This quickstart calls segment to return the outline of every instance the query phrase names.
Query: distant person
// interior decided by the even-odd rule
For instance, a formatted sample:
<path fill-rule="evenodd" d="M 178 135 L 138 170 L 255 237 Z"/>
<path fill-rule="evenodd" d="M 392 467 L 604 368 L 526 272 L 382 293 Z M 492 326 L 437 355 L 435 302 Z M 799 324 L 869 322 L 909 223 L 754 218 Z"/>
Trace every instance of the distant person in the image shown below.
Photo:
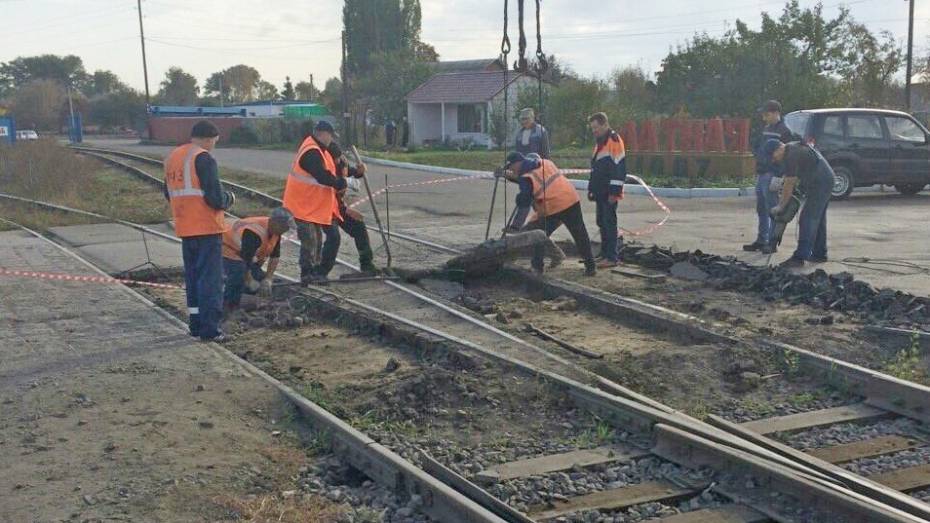
<path fill-rule="evenodd" d="M 402 120 L 401 127 L 401 145 L 403 148 L 407 148 L 409 143 L 410 127 L 408 119 L 405 115 Z"/>
<path fill-rule="evenodd" d="M 521 127 L 517 134 L 515 146 L 515 151 L 525 155 L 534 153 L 545 159 L 550 159 L 550 147 L 548 133 L 544 126 L 536 122 L 534 109 L 530 108 L 523 108 L 519 114 L 519 119 Z"/>
<path fill-rule="evenodd" d="M 281 236 L 296 225 L 290 212 L 282 207 L 273 209 L 269 216 L 246 217 L 235 221 L 223 236 L 224 298 L 224 311 L 230 312 L 239 307 L 243 292 L 255 292 L 264 297 L 271 297 L 273 278 L 279 263 L 281 247 Z M 267 267 L 263 272 L 262 267 L 267 260 Z"/>
<path fill-rule="evenodd" d="M 757 236 L 753 243 L 743 245 L 743 250 L 749 252 L 760 251 L 765 254 L 772 254 L 778 249 L 772 242 L 773 220 L 769 211 L 778 203 L 778 194 L 771 190 L 772 179 L 781 175 L 778 168 L 769 161 L 762 152 L 762 148 L 769 139 L 776 139 L 784 143 L 792 142 L 792 133 L 782 119 L 782 105 L 776 100 L 769 100 L 758 109 L 765 124 L 755 149 L 757 179 L 755 188 L 756 198 L 756 210 L 758 218 Z"/>
<path fill-rule="evenodd" d="M 580 201 L 575 188 L 552 161 L 541 158 L 534 154 L 527 157 L 518 152 L 510 152 L 507 157 L 503 169 L 496 172 L 508 180 L 519 184 L 520 190 L 516 198 L 517 208 L 507 229 L 515 231 L 544 230 L 549 237 L 557 228 L 564 224 L 568 230 L 585 265 L 585 275 L 590 276 L 596 275 L 596 266 L 592 252 L 588 233 L 583 218 Z M 544 271 L 544 247 L 540 245 L 535 247 L 532 262 L 533 269 L 540 274 Z M 524 225 L 532 208 L 535 214 L 532 221 Z"/>
<path fill-rule="evenodd" d="M 223 191 L 219 178 L 217 163 L 210 153 L 218 142 L 219 130 L 210 121 L 200 121 L 192 127 L 190 143 L 175 148 L 164 161 L 165 195 L 170 202 L 176 235 L 181 238 L 190 334 L 205 341 L 224 341 L 225 337 L 219 328 L 222 318 L 223 284 L 222 238 L 228 227 L 224 218 L 224 211 L 232 207 L 235 201 L 233 193 Z"/>
<path fill-rule="evenodd" d="M 822 263 L 827 262 L 827 225 L 826 214 L 831 195 L 834 175 L 832 168 L 819 151 L 810 145 L 797 142 L 785 144 L 775 139 L 770 139 L 762 147 L 764 158 L 783 168 L 784 182 L 778 203 L 771 211 L 773 216 L 781 216 L 785 211 L 797 185 L 806 196 L 799 218 L 799 231 L 797 248 L 791 257 L 780 265 L 783 267 L 792 268 L 803 267 L 805 262 Z"/>
<path fill-rule="evenodd" d="M 627 173 L 625 159 L 625 147 L 622 139 L 617 132 L 610 127 L 607 115 L 603 111 L 589 117 L 588 121 L 596 142 L 591 160 L 591 171 L 588 189 L 588 200 L 595 202 L 597 224 L 600 230 L 601 242 L 601 251 L 597 257 L 598 267 L 602 269 L 617 266 L 620 261 L 621 241 L 619 237 L 618 216 L 618 203 L 623 196 L 623 187 Z"/>
<path fill-rule="evenodd" d="M 386 145 L 392 149 L 396 144 L 396 133 L 397 127 L 396 122 L 392 119 L 388 119 L 385 125 L 385 133 Z"/>

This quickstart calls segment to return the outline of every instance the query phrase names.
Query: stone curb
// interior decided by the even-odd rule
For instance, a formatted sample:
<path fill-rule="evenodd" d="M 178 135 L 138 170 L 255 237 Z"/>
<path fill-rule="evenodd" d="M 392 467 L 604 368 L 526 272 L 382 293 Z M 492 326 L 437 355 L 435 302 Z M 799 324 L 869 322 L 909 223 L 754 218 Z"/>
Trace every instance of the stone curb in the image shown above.
<path fill-rule="evenodd" d="M 755 197 L 755 191 L 754 187 L 742 188 L 669 188 L 653 187 L 652 189 L 656 196 L 668 198 L 722 198 Z M 371 164 L 453 176 L 484 176 L 491 175 L 491 171 L 484 171 L 442 167 L 388 160 L 363 156 L 364 161 Z M 647 195 L 645 188 L 634 184 L 626 184 L 624 191 L 627 194 Z M 572 184 L 579 190 L 587 190 L 588 181 L 572 179 Z"/>

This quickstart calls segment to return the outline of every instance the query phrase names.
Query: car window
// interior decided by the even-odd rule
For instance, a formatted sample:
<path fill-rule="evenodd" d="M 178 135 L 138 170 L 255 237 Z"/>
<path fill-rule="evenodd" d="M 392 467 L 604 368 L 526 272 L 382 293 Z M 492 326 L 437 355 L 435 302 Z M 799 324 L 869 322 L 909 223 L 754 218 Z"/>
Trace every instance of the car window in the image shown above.
<path fill-rule="evenodd" d="M 786 125 L 793 134 L 803 137 L 806 137 L 808 123 L 810 119 L 810 114 L 802 112 L 794 112 L 785 116 L 784 120 Z"/>
<path fill-rule="evenodd" d="M 842 116 L 835 115 L 833 116 L 827 116 L 824 120 L 822 135 L 839 138 L 844 137 Z"/>
<path fill-rule="evenodd" d="M 903 117 L 896 117 L 886 116 L 885 120 L 888 127 L 891 139 L 897 141 L 915 142 L 922 143 L 926 140 L 925 135 L 922 129 L 910 119 Z"/>
<path fill-rule="evenodd" d="M 883 135 L 881 124 L 878 116 L 860 115 L 852 115 L 847 117 L 847 130 L 849 138 L 882 139 Z"/>

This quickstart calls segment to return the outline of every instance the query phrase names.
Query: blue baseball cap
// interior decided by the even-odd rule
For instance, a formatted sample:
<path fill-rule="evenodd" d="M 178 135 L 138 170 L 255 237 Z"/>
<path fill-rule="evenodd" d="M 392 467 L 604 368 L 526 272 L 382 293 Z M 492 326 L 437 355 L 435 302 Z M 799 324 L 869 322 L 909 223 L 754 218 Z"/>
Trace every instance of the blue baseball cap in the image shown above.
<path fill-rule="evenodd" d="M 328 132 L 334 135 L 336 134 L 334 126 L 329 122 L 324 120 L 320 120 L 315 124 L 314 131 L 319 132 Z"/>
<path fill-rule="evenodd" d="M 504 166 L 505 168 L 517 162 L 522 162 L 527 158 L 522 154 L 515 151 L 511 151 L 506 157 Z"/>

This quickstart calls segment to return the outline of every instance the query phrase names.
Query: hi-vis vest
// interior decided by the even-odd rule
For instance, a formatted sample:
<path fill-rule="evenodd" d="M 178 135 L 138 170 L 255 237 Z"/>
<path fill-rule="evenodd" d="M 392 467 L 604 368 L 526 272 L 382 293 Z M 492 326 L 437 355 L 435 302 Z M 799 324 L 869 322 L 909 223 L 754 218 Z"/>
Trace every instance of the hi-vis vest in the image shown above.
<path fill-rule="evenodd" d="M 531 180 L 533 188 L 533 208 L 538 217 L 550 216 L 566 209 L 580 201 L 575 188 L 552 161 L 543 159 L 540 167 L 520 176 Z"/>
<path fill-rule="evenodd" d="M 224 233 L 227 229 L 223 211 L 210 207 L 206 202 L 199 178 L 196 172 L 195 159 L 204 149 L 190 143 L 178 147 L 171 152 L 164 164 L 165 181 L 175 224 L 175 233 L 180 238 Z"/>
<path fill-rule="evenodd" d="M 236 220 L 223 236 L 222 254 L 226 259 L 241 260 L 242 240 L 243 233 L 247 230 L 256 234 L 261 240 L 261 247 L 256 251 L 254 263 L 261 265 L 269 257 L 280 240 L 280 236 L 271 234 L 269 227 L 270 217 L 249 217 Z"/>
<path fill-rule="evenodd" d="M 320 185 L 312 175 L 301 168 L 299 163 L 302 156 L 310 150 L 319 150 L 323 158 L 325 168 L 331 173 L 338 175 L 334 160 L 329 152 L 321 147 L 311 135 L 307 137 L 301 145 L 293 161 L 286 185 L 283 198 L 283 206 L 292 212 L 295 219 L 322 225 L 330 225 L 334 216 L 342 220 L 334 187 Z"/>

